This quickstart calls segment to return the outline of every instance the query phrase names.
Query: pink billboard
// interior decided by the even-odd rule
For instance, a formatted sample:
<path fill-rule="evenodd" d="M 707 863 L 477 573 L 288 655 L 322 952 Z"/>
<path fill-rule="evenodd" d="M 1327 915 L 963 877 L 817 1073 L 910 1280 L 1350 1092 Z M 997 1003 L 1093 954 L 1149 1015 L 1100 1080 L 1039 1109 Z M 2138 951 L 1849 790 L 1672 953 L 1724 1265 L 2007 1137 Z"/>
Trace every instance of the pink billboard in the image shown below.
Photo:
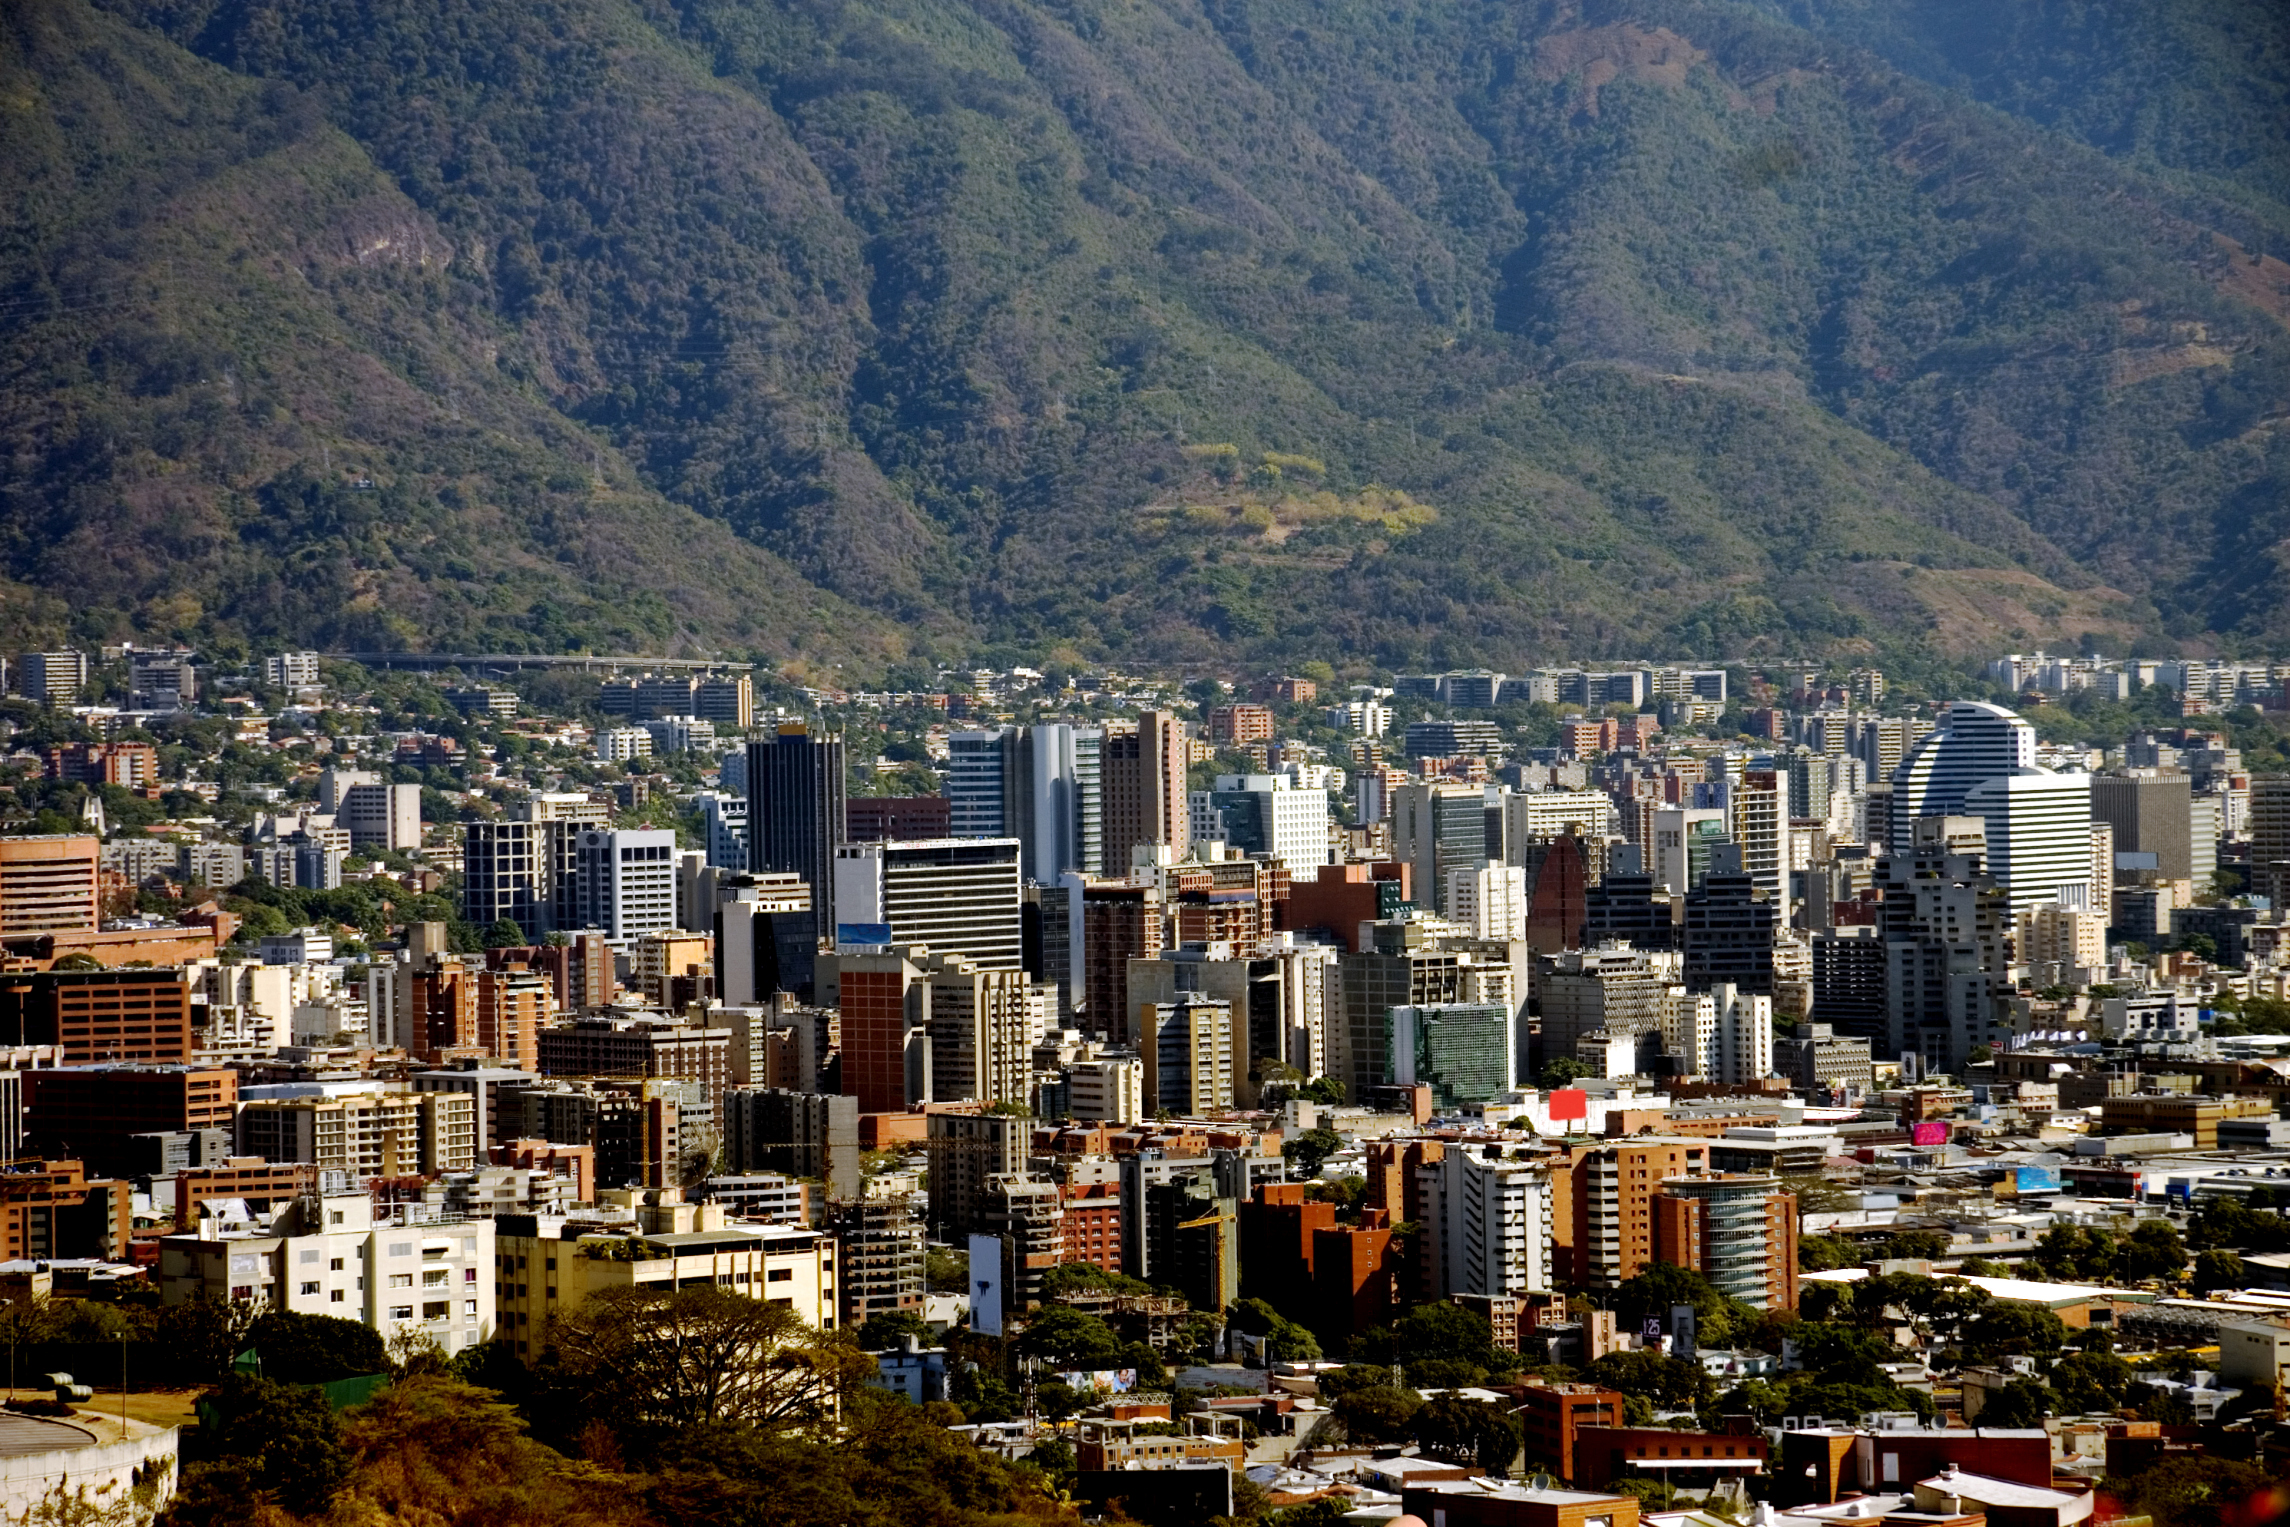
<path fill-rule="evenodd" d="M 1921 1146 L 1946 1144 L 1950 1136 L 1950 1126 L 1946 1120 L 1920 1121 L 1912 1125 L 1911 1138 L 1914 1145 Z"/>

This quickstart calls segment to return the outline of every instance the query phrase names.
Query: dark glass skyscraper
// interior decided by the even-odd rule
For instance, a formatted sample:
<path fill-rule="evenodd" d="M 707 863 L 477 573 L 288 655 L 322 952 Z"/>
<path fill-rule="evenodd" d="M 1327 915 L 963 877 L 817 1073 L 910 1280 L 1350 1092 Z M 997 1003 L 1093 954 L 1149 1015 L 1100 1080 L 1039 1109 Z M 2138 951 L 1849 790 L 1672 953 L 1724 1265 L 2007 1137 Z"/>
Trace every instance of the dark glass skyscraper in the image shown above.
<path fill-rule="evenodd" d="M 845 744 L 840 736 L 816 737 L 803 727 L 786 727 L 771 739 L 752 741 L 747 745 L 746 780 L 749 803 L 748 867 L 751 872 L 798 873 L 809 886 L 818 932 L 831 937 L 834 928 L 833 871 L 836 848 L 845 841 Z"/>

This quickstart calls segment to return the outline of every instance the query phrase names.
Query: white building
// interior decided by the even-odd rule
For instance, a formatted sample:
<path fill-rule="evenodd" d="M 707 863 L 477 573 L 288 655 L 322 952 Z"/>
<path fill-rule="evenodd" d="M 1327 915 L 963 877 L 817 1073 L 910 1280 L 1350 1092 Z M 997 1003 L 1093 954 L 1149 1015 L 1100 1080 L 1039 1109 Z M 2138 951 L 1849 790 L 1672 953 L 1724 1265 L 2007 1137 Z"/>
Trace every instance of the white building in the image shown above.
<path fill-rule="evenodd" d="M 652 733 L 640 727 L 611 727 L 598 729 L 594 737 L 595 755 L 599 762 L 626 762 L 636 758 L 650 756 L 653 750 Z"/>
<path fill-rule="evenodd" d="M 1714 1009 L 1714 1060 L 1709 1074 L 1716 1081 L 1729 1084 L 1749 1084 L 1764 1078 L 1772 1071 L 1772 997 L 1739 992 L 1732 984 L 1719 983 L 1710 994 Z"/>
<path fill-rule="evenodd" d="M 336 825 L 348 830 L 353 847 L 411 851 L 422 847 L 421 788 L 418 784 L 357 783 L 342 791 L 336 808 Z"/>
<path fill-rule="evenodd" d="M 699 793 L 695 798 L 701 813 L 706 842 L 705 854 L 708 865 L 734 871 L 744 871 L 747 863 L 748 800 L 743 796 L 712 791 Z"/>
<path fill-rule="evenodd" d="M 643 934 L 671 929 L 676 925 L 675 833 L 671 830 L 588 828 L 580 832 L 577 849 L 577 898 L 582 926 L 601 929 L 616 946 L 628 945 Z"/>
<path fill-rule="evenodd" d="M 1510 940 L 1524 937 L 1529 895 L 1524 867 L 1486 863 L 1476 867 L 1451 869 L 1448 874 L 1447 895 L 1448 919 L 1469 929 L 1475 938 Z"/>
<path fill-rule="evenodd" d="M 1285 861 L 1292 876 L 1305 877 L 1328 861 L 1328 799 L 1325 790 L 1301 788 L 1286 774 L 1218 776 L 1208 804 L 1223 816 L 1226 841 L 1246 852 L 1268 855 Z"/>
<path fill-rule="evenodd" d="M 2091 903 L 2092 783 L 2088 773 L 2059 774 L 2031 767 L 1985 780 L 1965 792 L 1963 814 L 1979 816 L 1985 824 L 1986 868 L 2005 889 L 2015 913 L 2047 904 L 2107 912 Z"/>
<path fill-rule="evenodd" d="M 346 1192 L 347 1179 L 332 1178 L 337 1191 L 295 1199 L 264 1221 L 223 1212 L 204 1213 L 195 1232 L 162 1237 L 160 1259 L 161 1302 L 173 1306 L 202 1298 L 360 1321 L 387 1337 L 430 1337 L 447 1353 L 458 1353 L 490 1339 L 494 1328 L 494 1222 L 489 1219 L 424 1218 L 413 1205 L 377 1210 L 367 1192 Z"/>
<path fill-rule="evenodd" d="M 1147 1116 L 1143 1101 L 1143 1061 L 1135 1055 L 1109 1054 L 1072 1062 L 1067 1069 L 1070 1109 L 1075 1120 L 1132 1125 Z"/>
<path fill-rule="evenodd" d="M 291 690 L 312 687 L 321 683 L 318 653 L 308 651 L 275 655 L 263 659 L 263 681 L 267 687 Z"/>
<path fill-rule="evenodd" d="M 1921 817 L 1969 815 L 1968 796 L 1980 784 L 2035 768 L 2036 737 L 2032 727 L 2015 713 L 1990 703 L 1961 701 L 1951 704 L 1940 716 L 1939 728 L 1920 740 L 1892 773 L 1892 846 L 1902 853 L 1913 847 L 1915 822 Z"/>
<path fill-rule="evenodd" d="M 935 952 L 961 955 L 987 968 L 1018 969 L 1022 958 L 1019 840 L 1003 837 L 838 845 L 835 851 L 833 911 L 839 926 L 888 926 L 890 944 L 922 943 Z"/>
<path fill-rule="evenodd" d="M 1512 1295 L 1550 1288 L 1551 1196 L 1547 1173 L 1540 1163 L 1509 1159 L 1487 1159 L 1478 1148 L 1450 1150 L 1441 1161 L 1417 1168 L 1417 1183 L 1422 1196 L 1426 1247 L 1433 1265 L 1426 1269 L 1428 1287 L 1440 1299 L 1457 1294 Z"/>
<path fill-rule="evenodd" d="M 319 932 L 314 926 L 304 926 L 283 934 L 263 936 L 257 948 L 265 965 L 298 965 L 320 963 L 333 959 L 334 941 L 331 934 Z"/>
<path fill-rule="evenodd" d="M 1516 854 L 1532 841 L 1564 835 L 1571 827 L 1586 838 L 1613 837 L 1618 830 L 1613 802 L 1605 792 L 1592 790 L 1508 792 L 1503 798 L 1504 839 Z"/>

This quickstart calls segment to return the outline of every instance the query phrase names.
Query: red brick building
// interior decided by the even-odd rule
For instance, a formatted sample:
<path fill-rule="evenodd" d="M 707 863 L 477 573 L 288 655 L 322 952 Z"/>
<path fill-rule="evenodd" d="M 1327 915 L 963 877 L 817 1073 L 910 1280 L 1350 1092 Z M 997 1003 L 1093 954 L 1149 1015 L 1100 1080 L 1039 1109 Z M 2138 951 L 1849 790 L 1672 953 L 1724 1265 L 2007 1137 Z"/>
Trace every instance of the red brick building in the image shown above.
<path fill-rule="evenodd" d="M 1062 1188 L 1064 1217 L 1062 1262 L 1086 1263 L 1112 1273 L 1122 1272 L 1122 1211 L 1118 1183 L 1093 1183 L 1089 1184 L 1067 1184 Z"/>
<path fill-rule="evenodd" d="M 1208 720 L 1209 737 L 1212 742 L 1227 747 L 1270 740 L 1274 732 L 1273 712 L 1266 706 L 1244 702 L 1210 708 Z"/>
<path fill-rule="evenodd" d="M 129 1139 L 133 1135 L 233 1128 L 239 1074 L 231 1068 L 123 1064 L 34 1069 L 24 1072 L 26 1135 L 34 1148 L 80 1159 L 102 1173 L 131 1172 Z"/>
<path fill-rule="evenodd" d="M 1606 1489 L 1616 1478 L 1662 1478 L 1679 1487 L 1702 1490 L 1731 1479 L 1764 1473 L 1771 1447 L 1762 1435 L 1701 1433 L 1660 1428 L 1586 1426 L 1576 1429 L 1574 1483 L 1585 1489 Z"/>
<path fill-rule="evenodd" d="M 170 968 L 129 969 L 11 974 L 0 978 L 0 1044 L 59 1046 L 66 1066 L 106 1062 L 184 1062 L 190 1055 L 192 1039 L 189 993 L 181 970 Z"/>

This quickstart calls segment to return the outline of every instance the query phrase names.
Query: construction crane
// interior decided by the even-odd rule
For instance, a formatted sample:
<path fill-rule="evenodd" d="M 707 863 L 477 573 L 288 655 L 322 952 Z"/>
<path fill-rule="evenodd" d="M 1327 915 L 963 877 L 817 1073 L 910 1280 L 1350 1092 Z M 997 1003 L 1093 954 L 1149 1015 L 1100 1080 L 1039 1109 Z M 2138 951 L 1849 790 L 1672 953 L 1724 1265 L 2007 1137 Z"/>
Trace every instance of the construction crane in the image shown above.
<path fill-rule="evenodd" d="M 1229 1202 L 1220 1200 L 1217 1212 L 1193 1220 L 1180 1222 L 1174 1228 L 1179 1231 L 1213 1227 L 1213 1261 L 1207 1292 L 1211 1306 L 1221 1311 L 1237 1298 L 1237 1288 L 1223 1287 L 1227 1262 L 1228 1237 L 1235 1218 L 1234 1211 Z"/>

